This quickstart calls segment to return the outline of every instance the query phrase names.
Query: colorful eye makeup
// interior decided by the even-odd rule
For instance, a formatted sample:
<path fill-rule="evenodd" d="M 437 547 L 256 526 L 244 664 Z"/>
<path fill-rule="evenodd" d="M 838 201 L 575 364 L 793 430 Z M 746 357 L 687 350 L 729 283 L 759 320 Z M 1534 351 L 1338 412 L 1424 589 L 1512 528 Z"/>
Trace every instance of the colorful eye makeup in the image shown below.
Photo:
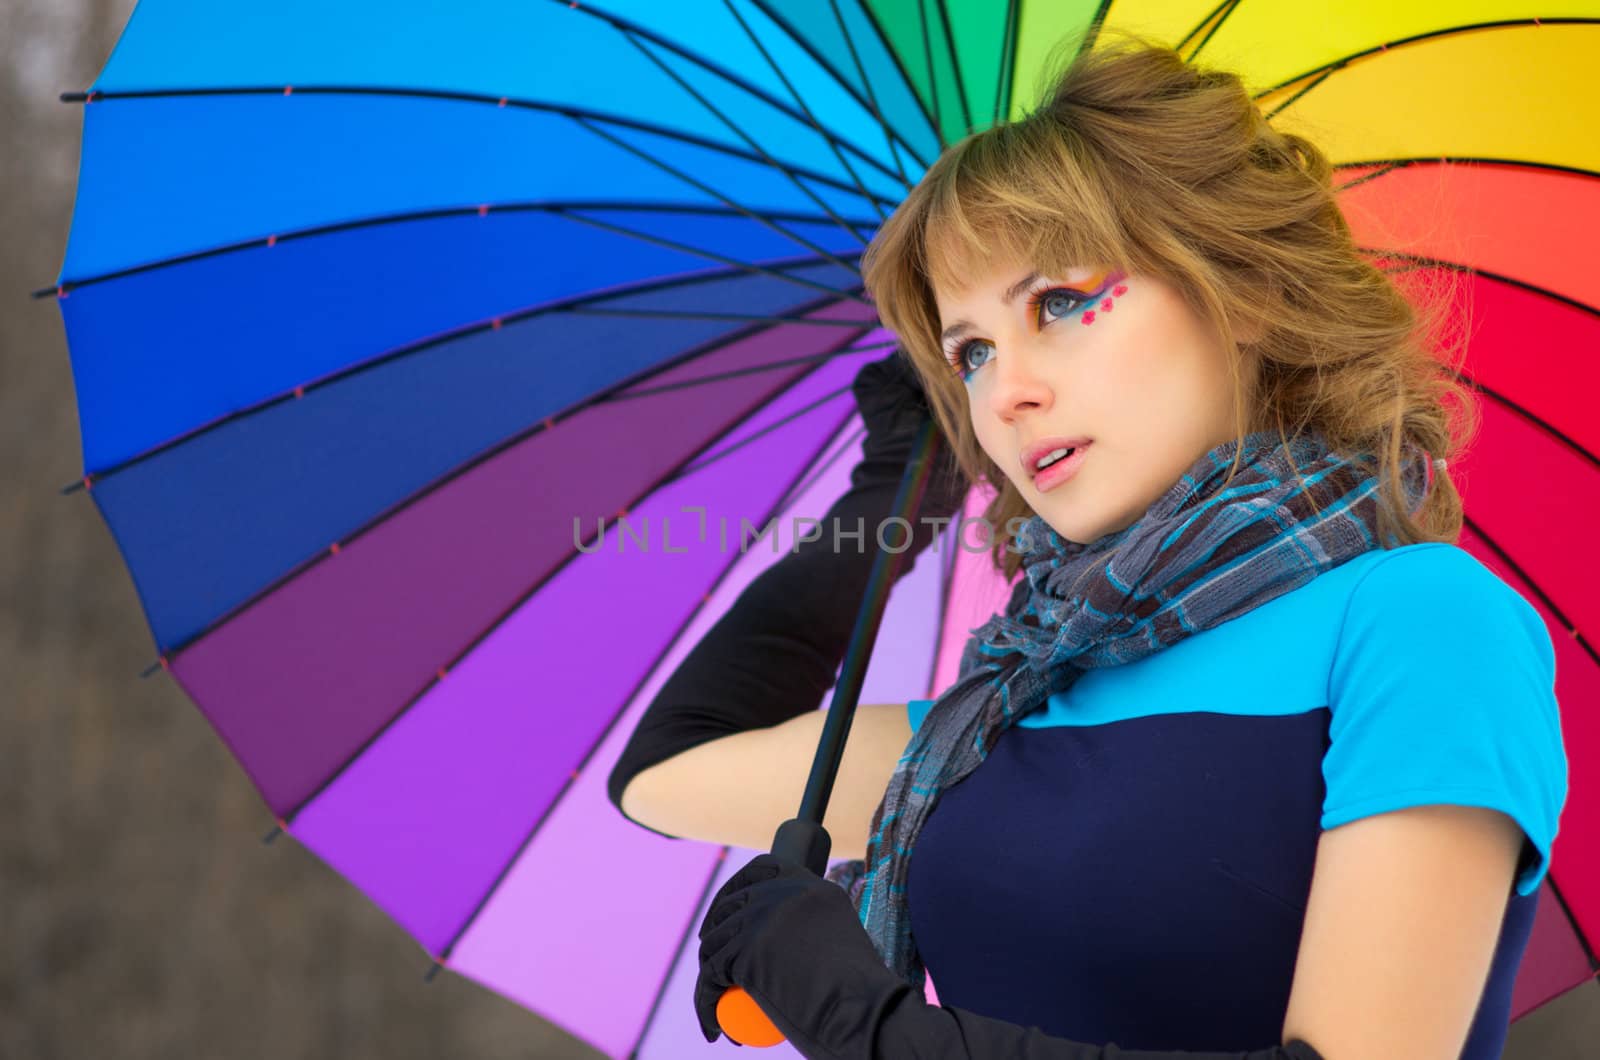
<path fill-rule="evenodd" d="M 1075 317 L 1085 326 L 1093 325 L 1098 314 L 1103 315 L 1113 310 L 1115 299 L 1126 293 L 1126 271 L 1105 269 L 1088 280 L 1084 287 L 1068 286 L 1040 286 L 1029 292 L 1026 305 L 1036 325 L 1040 328 Z M 972 348 L 987 345 L 982 339 L 967 339 L 944 353 L 953 370 L 965 382 L 970 382 L 972 376 L 987 360 L 974 364 L 970 357 Z M 1041 314 L 1050 311 L 1054 319 L 1041 321 Z M 1060 310 L 1052 310 L 1051 306 L 1060 306 Z"/>

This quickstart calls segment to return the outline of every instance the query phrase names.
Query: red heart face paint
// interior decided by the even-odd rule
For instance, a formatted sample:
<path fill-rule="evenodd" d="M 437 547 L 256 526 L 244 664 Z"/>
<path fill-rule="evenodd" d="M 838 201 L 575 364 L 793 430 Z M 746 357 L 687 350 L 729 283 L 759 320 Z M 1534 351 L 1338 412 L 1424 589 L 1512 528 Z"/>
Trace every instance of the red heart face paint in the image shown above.
<path fill-rule="evenodd" d="M 1108 313 L 1113 309 L 1116 298 L 1126 294 L 1128 287 L 1119 281 L 1126 278 L 1125 274 L 1119 272 L 1107 277 L 1103 277 L 1095 288 L 1105 295 L 1096 308 L 1085 310 L 1080 317 L 1081 324 L 1093 325 L 1097 312 Z"/>

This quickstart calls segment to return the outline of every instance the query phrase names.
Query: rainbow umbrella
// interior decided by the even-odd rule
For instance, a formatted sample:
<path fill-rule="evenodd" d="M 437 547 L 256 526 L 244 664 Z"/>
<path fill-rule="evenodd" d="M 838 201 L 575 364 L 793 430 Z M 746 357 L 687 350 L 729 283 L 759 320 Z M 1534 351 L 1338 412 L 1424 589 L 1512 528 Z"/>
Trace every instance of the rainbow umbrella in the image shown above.
<path fill-rule="evenodd" d="M 1279 125 L 1311 136 L 1333 156 L 1356 238 L 1407 283 L 1465 271 L 1474 329 L 1462 372 L 1484 398 L 1483 437 L 1451 471 L 1467 498 L 1466 548 L 1527 597 L 1551 623 L 1572 776 L 1569 799 L 1514 999 L 1517 1016 L 1594 976 L 1600 912 L 1600 800 L 1590 750 L 1600 738 L 1597 577 L 1583 556 L 1600 504 L 1600 431 L 1584 400 L 1600 390 L 1599 148 L 1587 129 L 1600 3 L 1046 3 L 760 0 L 279 3 L 221 14 L 202 0 L 142 0 L 94 86 L 62 98 L 86 104 L 76 210 L 55 296 L 69 338 L 82 430 L 83 480 L 132 572 L 160 660 L 241 763 L 280 825 L 413 934 L 432 961 L 513 999 L 611 1056 L 677 1057 L 705 1049 L 692 1013 L 696 929 L 708 899 L 752 853 L 663 838 L 624 821 L 606 799 L 603 780 L 654 691 L 743 586 L 843 491 L 861 439 L 849 381 L 892 343 L 863 297 L 857 261 L 866 241 L 942 147 L 1033 102 L 1047 53 L 1063 36 L 1126 28 L 1242 74 Z M 952 680 L 962 640 L 1005 595 L 971 526 L 954 530 L 894 587 L 861 695 L 870 702 L 934 695 Z"/>

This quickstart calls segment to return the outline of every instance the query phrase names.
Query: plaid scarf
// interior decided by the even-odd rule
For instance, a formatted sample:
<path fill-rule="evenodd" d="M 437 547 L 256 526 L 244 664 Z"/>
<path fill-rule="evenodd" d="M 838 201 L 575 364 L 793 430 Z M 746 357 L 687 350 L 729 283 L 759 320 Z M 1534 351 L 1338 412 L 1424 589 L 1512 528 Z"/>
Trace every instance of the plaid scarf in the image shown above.
<path fill-rule="evenodd" d="M 1131 526 L 1086 545 L 1063 540 L 1037 514 L 1022 525 L 1015 540 L 1026 574 L 1006 610 L 970 632 L 955 682 L 935 701 L 902 756 L 874 817 L 866 858 L 837 864 L 826 876 L 846 889 L 885 964 L 921 991 L 926 973 L 911 936 L 905 891 L 914 841 L 940 795 L 982 763 L 1004 730 L 1074 682 L 1087 669 L 1132 663 L 1201 630 L 1210 629 L 1313 580 L 1317 576 L 1377 546 L 1378 485 L 1368 454 L 1350 458 L 1330 452 L 1321 434 L 1296 436 L 1286 453 L 1275 431 L 1246 435 L 1240 469 L 1225 492 L 1220 487 L 1241 443 L 1232 440 L 1206 453 Z M 1444 465 L 1418 449 L 1401 479 L 1416 501 L 1432 484 L 1432 468 Z"/>

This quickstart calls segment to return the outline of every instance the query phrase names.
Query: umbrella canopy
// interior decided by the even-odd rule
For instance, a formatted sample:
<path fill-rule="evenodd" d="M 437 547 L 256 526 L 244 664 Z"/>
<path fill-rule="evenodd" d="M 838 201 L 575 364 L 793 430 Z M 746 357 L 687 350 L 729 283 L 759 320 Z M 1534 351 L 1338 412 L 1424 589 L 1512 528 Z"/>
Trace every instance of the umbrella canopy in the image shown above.
<path fill-rule="evenodd" d="M 1474 328 L 1462 372 L 1483 396 L 1484 432 L 1451 470 L 1468 504 L 1462 545 L 1528 598 L 1553 627 L 1571 790 L 1514 1001 L 1517 1016 L 1593 976 L 1600 915 L 1600 793 L 1587 763 L 1600 736 L 1599 591 L 1586 551 L 1600 507 L 1600 432 L 1584 401 L 1600 389 L 1600 146 L 1587 130 L 1600 3 L 997 3 L 975 0 L 698 0 L 678 2 L 281 3 L 219 17 L 203 0 L 142 0 L 84 103 L 84 142 L 73 224 L 55 287 L 74 368 L 87 488 L 124 553 L 160 659 L 239 760 L 280 825 L 389 913 L 435 961 L 532 1009 L 612 1056 L 676 1056 L 705 1047 L 693 1017 L 694 933 L 707 901 L 748 855 L 653 835 L 623 820 L 605 798 L 604 779 L 654 691 L 741 589 L 843 491 L 861 439 L 849 381 L 891 344 L 862 293 L 858 259 L 870 235 L 948 142 L 1026 111 L 1062 35 L 1127 28 L 1239 73 L 1278 126 L 1310 136 L 1332 156 L 1355 238 L 1408 285 L 1471 269 L 1460 291 Z M 962 641 L 1006 593 L 972 527 L 922 557 L 889 598 L 862 701 L 933 696 L 952 680 Z"/>

